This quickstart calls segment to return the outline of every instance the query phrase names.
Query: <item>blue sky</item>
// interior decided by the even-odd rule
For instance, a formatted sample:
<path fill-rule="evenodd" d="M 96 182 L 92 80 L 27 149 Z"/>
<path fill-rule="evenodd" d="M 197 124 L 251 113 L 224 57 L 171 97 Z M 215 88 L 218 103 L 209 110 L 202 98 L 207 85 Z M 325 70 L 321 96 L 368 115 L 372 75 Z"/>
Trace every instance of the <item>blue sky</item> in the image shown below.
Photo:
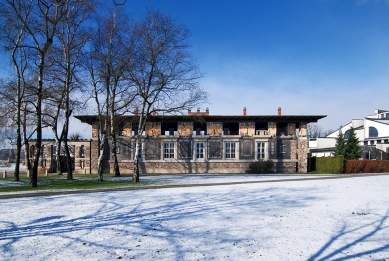
<path fill-rule="evenodd" d="M 246 106 L 250 115 L 269 115 L 277 113 L 277 108 L 282 107 L 283 115 L 310 114 L 329 115 L 318 123 L 325 129 L 335 129 L 355 119 L 373 114 L 374 109 L 389 109 L 388 101 L 389 65 L 389 1 L 379 0 L 281 0 L 236 1 L 228 0 L 194 0 L 190 1 L 178 0 L 127 0 L 124 7 L 137 18 L 149 7 L 159 10 L 187 26 L 191 32 L 192 53 L 201 69 L 206 75 L 202 81 L 202 85 L 210 94 L 210 104 L 203 107 L 209 106 L 211 114 L 239 115 Z"/>
<path fill-rule="evenodd" d="M 319 121 L 319 125 L 326 129 L 335 129 L 353 120 L 373 114 L 374 109 L 389 109 L 388 101 L 389 67 L 389 1 L 385 0 L 222 0 L 127 0 L 122 7 L 137 19 L 142 17 L 148 7 L 156 9 L 174 18 L 179 23 L 185 24 L 191 32 L 191 51 L 199 66 L 205 75 L 200 84 L 210 93 L 210 103 L 203 106 L 202 111 L 208 106 L 212 115 L 240 115 L 245 106 L 249 115 L 268 115 L 277 114 L 277 108 L 282 107 L 283 115 L 328 115 L 325 119 Z M 84 126 L 76 126 L 89 133 L 89 129 Z"/>

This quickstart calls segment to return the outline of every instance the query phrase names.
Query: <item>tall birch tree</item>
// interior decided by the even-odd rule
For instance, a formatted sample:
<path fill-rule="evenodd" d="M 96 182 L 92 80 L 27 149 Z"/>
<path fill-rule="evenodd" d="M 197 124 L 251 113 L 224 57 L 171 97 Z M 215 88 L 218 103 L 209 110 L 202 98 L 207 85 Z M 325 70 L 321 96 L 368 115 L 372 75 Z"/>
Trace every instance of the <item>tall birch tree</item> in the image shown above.
<path fill-rule="evenodd" d="M 23 39 L 24 37 L 23 47 L 28 50 L 31 68 L 35 73 L 37 83 L 34 90 L 35 98 L 36 130 L 36 140 L 34 156 L 32 168 L 30 175 L 30 187 L 37 187 L 38 164 L 41 152 L 42 138 L 42 106 L 47 57 L 52 46 L 59 21 L 66 15 L 67 11 L 64 4 L 67 1 L 57 0 L 46 1 L 40 0 L 3 0 L 2 4 L 8 11 L 9 16 L 23 27 Z"/>
<path fill-rule="evenodd" d="M 89 0 L 75 0 L 66 2 L 68 12 L 66 16 L 60 20 L 55 36 L 57 40 L 53 47 L 54 50 L 50 58 L 54 68 L 53 78 L 56 91 L 51 93 L 52 101 L 54 101 L 52 108 L 56 108 L 54 114 L 51 114 L 51 125 L 56 141 L 56 151 L 57 173 L 62 174 L 60 159 L 60 151 L 63 141 L 63 145 L 67 161 L 67 179 L 73 179 L 71 155 L 68 144 L 69 122 L 72 112 L 78 108 L 83 103 L 77 99 L 82 91 L 82 82 L 80 82 L 81 77 L 79 76 L 81 67 L 80 60 L 82 51 L 87 42 L 91 38 L 91 34 L 86 26 L 86 22 L 94 12 L 97 2 Z"/>
<path fill-rule="evenodd" d="M 113 156 L 115 176 L 120 176 L 120 171 L 116 152 L 118 116 L 127 113 L 132 103 L 136 96 L 136 93 L 126 77 L 128 69 L 133 46 L 133 39 L 132 35 L 133 29 L 130 19 L 119 9 L 109 9 L 107 14 L 99 18 L 97 24 L 97 31 L 92 41 L 88 64 L 93 88 L 93 96 L 97 105 L 99 124 L 99 151 L 98 168 L 99 180 L 103 181 L 102 170 L 102 160 L 104 159 L 106 151 L 106 138 L 111 138 L 111 152 Z"/>
<path fill-rule="evenodd" d="M 207 97 L 207 93 L 200 87 L 199 82 L 202 74 L 194 62 L 192 57 L 188 50 L 190 46 L 188 42 L 189 35 L 189 31 L 184 25 L 177 23 L 171 18 L 157 11 L 149 10 L 142 22 L 137 25 L 135 37 L 135 53 L 131 57 L 131 69 L 129 73 L 131 81 L 136 87 L 140 97 L 138 127 L 135 136 L 135 147 L 134 168 L 132 182 L 139 182 L 139 164 L 141 137 L 150 114 L 154 112 L 167 114 L 170 113 L 176 113 L 188 108 L 197 106 L 199 104 L 206 101 Z"/>

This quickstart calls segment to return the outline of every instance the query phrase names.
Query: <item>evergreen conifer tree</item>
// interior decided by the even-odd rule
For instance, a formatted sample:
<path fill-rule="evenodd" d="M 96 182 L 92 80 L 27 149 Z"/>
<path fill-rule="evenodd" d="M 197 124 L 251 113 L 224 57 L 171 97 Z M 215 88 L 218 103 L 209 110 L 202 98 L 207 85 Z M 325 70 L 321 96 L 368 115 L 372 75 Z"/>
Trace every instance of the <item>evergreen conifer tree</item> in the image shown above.
<path fill-rule="evenodd" d="M 336 157 L 341 155 L 346 156 L 345 154 L 346 152 L 346 140 L 342 132 L 341 128 L 340 127 L 338 137 L 336 139 L 336 143 L 334 152 L 334 156 Z"/>
<path fill-rule="evenodd" d="M 350 134 L 348 139 L 346 143 L 345 152 L 345 159 L 357 159 L 361 157 L 360 141 L 355 132 L 355 130 L 354 128 L 350 128 Z"/>

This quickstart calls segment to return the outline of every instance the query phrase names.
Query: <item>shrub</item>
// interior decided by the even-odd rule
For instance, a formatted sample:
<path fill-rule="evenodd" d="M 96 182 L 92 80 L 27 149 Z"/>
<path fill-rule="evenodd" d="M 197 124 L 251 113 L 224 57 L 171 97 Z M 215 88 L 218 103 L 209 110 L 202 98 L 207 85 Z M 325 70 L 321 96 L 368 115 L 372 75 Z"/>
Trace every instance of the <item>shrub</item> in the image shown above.
<path fill-rule="evenodd" d="M 316 170 L 320 172 L 324 172 L 336 174 L 339 174 L 343 172 L 344 164 L 344 158 L 343 156 L 340 156 L 336 157 L 322 157 L 316 158 Z"/>
<path fill-rule="evenodd" d="M 345 163 L 345 173 L 372 173 L 389 172 L 389 161 L 387 160 L 346 160 Z"/>
<path fill-rule="evenodd" d="M 259 173 L 272 173 L 274 168 L 274 162 L 270 160 L 264 160 L 260 159 L 255 162 L 250 163 L 249 167 L 246 171 L 246 173 L 256 174 Z"/>

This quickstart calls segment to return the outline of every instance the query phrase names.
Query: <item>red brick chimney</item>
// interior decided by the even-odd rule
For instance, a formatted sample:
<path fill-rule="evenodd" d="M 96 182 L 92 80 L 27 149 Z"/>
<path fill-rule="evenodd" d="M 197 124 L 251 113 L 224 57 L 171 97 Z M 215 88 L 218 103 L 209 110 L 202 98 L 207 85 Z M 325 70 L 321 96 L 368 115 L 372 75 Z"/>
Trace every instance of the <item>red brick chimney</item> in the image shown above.
<path fill-rule="evenodd" d="M 243 109 L 243 116 L 247 116 L 247 111 L 245 106 Z"/>
<path fill-rule="evenodd" d="M 205 112 L 201 112 L 199 107 L 198 107 L 196 112 L 192 112 L 191 109 L 188 109 L 188 116 L 209 116 L 209 108 L 207 107 Z"/>
<path fill-rule="evenodd" d="M 139 111 L 138 108 L 136 108 L 134 113 L 136 117 L 137 116 L 139 115 Z"/>
<path fill-rule="evenodd" d="M 282 114 L 281 107 L 279 107 L 278 110 L 278 116 L 281 116 Z"/>

